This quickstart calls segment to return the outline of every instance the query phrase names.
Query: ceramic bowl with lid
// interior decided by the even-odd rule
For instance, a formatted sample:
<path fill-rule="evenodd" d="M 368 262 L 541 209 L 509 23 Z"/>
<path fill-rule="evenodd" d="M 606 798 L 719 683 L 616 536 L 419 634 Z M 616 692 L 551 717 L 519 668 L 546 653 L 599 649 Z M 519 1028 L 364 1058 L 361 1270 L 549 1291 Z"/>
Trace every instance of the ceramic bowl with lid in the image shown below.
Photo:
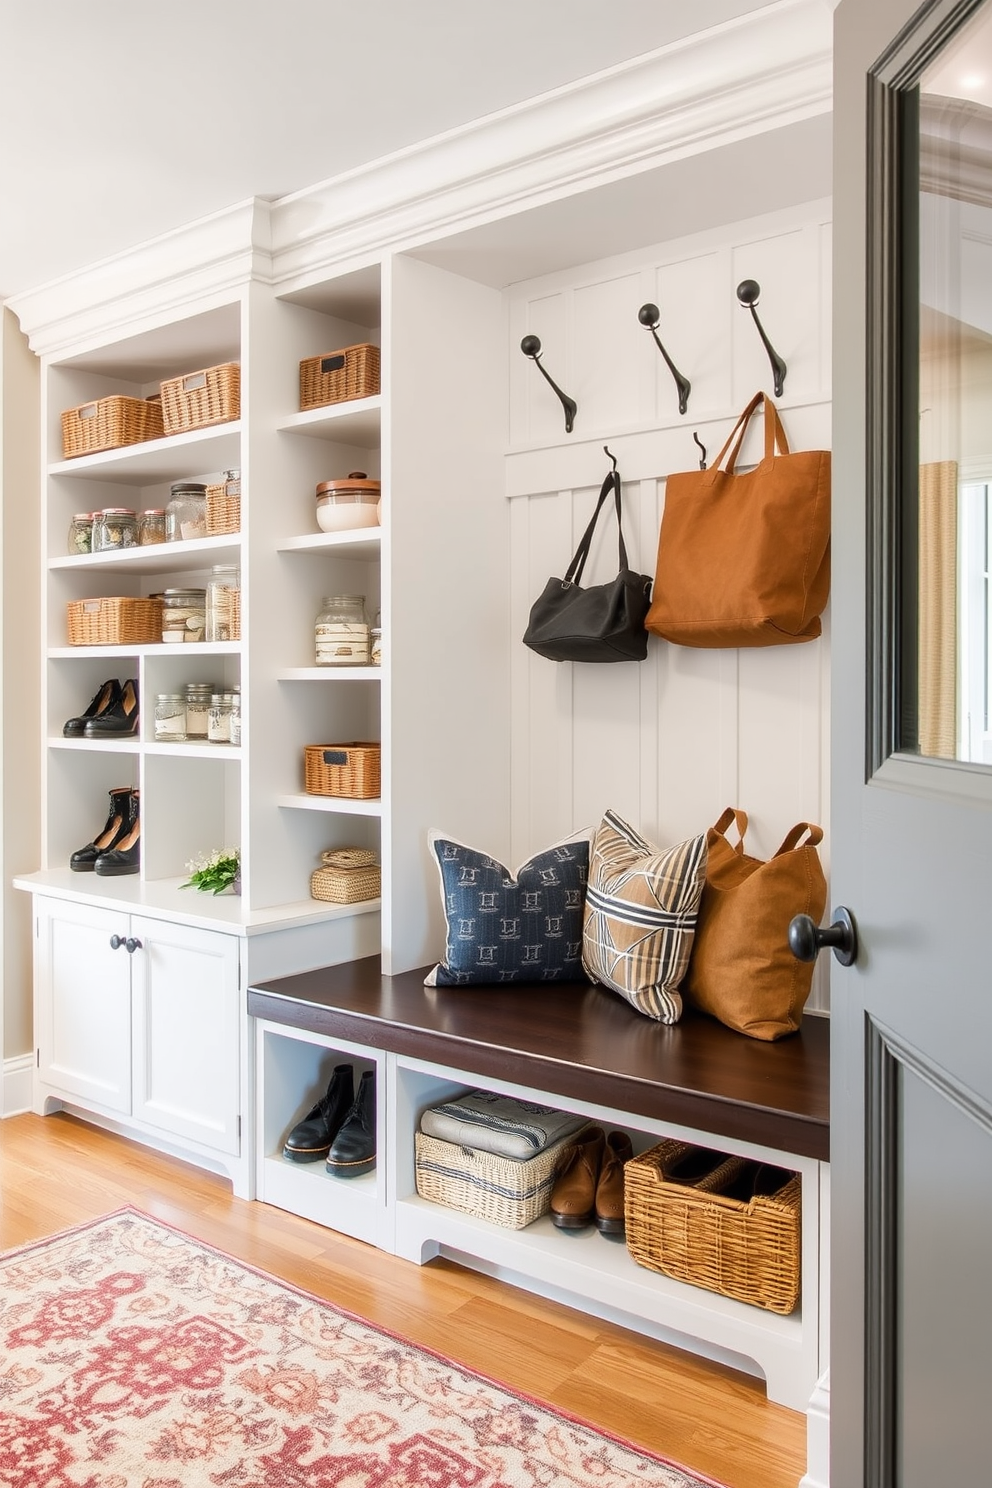
<path fill-rule="evenodd" d="M 367 478 L 365 472 L 357 471 L 349 474 L 347 478 L 322 482 L 316 486 L 316 517 L 318 525 L 325 533 L 378 525 L 378 505 L 381 494 L 381 482 Z"/>

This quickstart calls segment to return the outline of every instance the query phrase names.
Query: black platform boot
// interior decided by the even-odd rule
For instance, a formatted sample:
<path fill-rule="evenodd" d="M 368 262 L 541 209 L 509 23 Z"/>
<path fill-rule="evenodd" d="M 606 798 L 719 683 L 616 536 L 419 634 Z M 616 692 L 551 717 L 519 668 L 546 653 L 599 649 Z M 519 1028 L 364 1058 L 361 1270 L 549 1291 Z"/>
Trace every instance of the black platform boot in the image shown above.
<path fill-rule="evenodd" d="M 137 734 L 139 722 L 138 679 L 129 679 L 123 684 L 117 699 L 102 712 L 86 721 L 82 732 L 85 738 L 125 737 Z"/>
<path fill-rule="evenodd" d="M 103 683 L 82 715 L 69 719 L 64 723 L 63 732 L 64 737 L 82 737 L 87 722 L 101 716 L 119 703 L 122 689 L 120 683 L 115 677 Z"/>
<path fill-rule="evenodd" d="M 110 811 L 105 825 L 101 833 L 84 847 L 72 853 L 70 859 L 70 869 L 78 872 L 93 871 L 97 858 L 102 854 L 114 848 L 130 829 L 130 807 L 131 787 L 110 789 Z"/>
<path fill-rule="evenodd" d="M 98 855 L 93 866 L 96 874 L 103 876 L 120 876 L 138 873 L 140 866 L 140 837 L 139 792 L 133 789 L 130 793 L 127 829 L 114 846 Z"/>
<path fill-rule="evenodd" d="M 362 1073 L 354 1102 L 343 1124 L 331 1144 L 326 1163 L 327 1172 L 338 1177 L 355 1177 L 370 1171 L 376 1163 L 376 1118 L 375 1069 Z"/>
<path fill-rule="evenodd" d="M 354 1099 L 353 1067 L 348 1063 L 335 1067 L 325 1095 L 289 1133 L 283 1149 L 283 1156 L 293 1162 L 309 1162 L 316 1161 L 326 1156 L 352 1106 Z"/>

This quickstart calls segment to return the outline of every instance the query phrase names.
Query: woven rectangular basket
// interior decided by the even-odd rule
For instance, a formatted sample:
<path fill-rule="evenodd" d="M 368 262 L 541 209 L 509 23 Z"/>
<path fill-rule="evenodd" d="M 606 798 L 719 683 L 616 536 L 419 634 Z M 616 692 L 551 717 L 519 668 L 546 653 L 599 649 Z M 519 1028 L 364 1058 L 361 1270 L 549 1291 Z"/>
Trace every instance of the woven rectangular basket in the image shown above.
<path fill-rule="evenodd" d="M 340 904 L 355 903 L 379 897 L 381 892 L 381 870 L 374 851 L 360 848 L 342 848 L 325 851 L 322 855 L 322 867 L 312 873 L 310 883 L 311 897 L 321 901 Z"/>
<path fill-rule="evenodd" d="M 228 482 L 206 485 L 205 508 L 205 525 L 207 535 L 221 535 L 240 532 L 240 510 L 241 504 L 240 489 L 229 491 Z"/>
<path fill-rule="evenodd" d="M 692 1150 L 688 1143 L 665 1141 L 627 1163 L 624 1170 L 626 1241 L 629 1252 L 637 1263 L 668 1276 L 783 1315 L 793 1312 L 799 1298 L 801 1246 L 801 1178 L 793 1174 L 776 1193 L 743 1201 L 709 1189 L 715 1175 L 697 1185 L 671 1181 L 666 1175 L 676 1161 Z M 732 1158 L 716 1170 L 716 1183 L 728 1186 L 747 1164 Z"/>
<path fill-rule="evenodd" d="M 381 770 L 381 744 L 368 742 L 353 742 L 344 744 L 304 745 L 305 792 L 310 794 L 354 798 L 378 798 L 380 794 Z"/>
<path fill-rule="evenodd" d="M 421 1197 L 450 1208 L 462 1211 L 509 1229 L 523 1228 L 549 1211 L 553 1184 L 566 1152 L 577 1138 L 574 1132 L 530 1159 L 518 1160 L 449 1143 L 417 1131 L 415 1135 L 415 1167 L 417 1192 Z"/>
<path fill-rule="evenodd" d="M 227 363 L 183 375 L 160 383 L 165 432 L 173 434 L 237 419 L 240 415 L 240 368 L 238 363 Z"/>
<path fill-rule="evenodd" d="M 113 395 L 65 410 L 61 413 L 61 428 L 64 459 L 75 458 L 82 455 L 119 448 L 164 436 L 162 407 L 161 402 L 120 395 Z"/>
<path fill-rule="evenodd" d="M 124 645 L 162 642 L 162 603 L 160 599 L 123 597 L 102 597 L 70 602 L 67 606 L 67 632 L 69 645 Z"/>
<path fill-rule="evenodd" d="M 377 395 L 380 387 L 380 348 L 370 343 L 360 343 L 300 361 L 300 411 L 344 401 Z"/>

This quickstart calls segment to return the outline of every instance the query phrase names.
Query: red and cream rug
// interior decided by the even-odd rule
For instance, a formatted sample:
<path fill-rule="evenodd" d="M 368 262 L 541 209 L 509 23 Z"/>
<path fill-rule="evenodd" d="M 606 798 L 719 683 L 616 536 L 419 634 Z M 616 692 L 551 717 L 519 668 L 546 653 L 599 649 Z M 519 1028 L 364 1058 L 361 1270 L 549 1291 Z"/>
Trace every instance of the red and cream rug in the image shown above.
<path fill-rule="evenodd" d="M 126 1210 L 0 1256 L 0 1483 L 6 1488 L 329 1488 L 695 1488 L 710 1482 L 375 1327 L 133 1210 Z"/>

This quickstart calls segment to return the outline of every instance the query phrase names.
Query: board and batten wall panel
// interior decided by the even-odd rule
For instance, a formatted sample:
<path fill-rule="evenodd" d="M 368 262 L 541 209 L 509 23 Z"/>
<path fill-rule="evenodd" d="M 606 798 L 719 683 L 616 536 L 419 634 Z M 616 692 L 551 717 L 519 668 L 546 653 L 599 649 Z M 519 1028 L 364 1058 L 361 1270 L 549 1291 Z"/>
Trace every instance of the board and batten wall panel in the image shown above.
<path fill-rule="evenodd" d="M 668 472 L 698 467 L 697 432 L 712 465 L 743 407 L 760 387 L 772 392 L 771 368 L 751 317 L 736 301 L 736 284 L 748 277 L 761 283 L 758 315 L 789 369 L 779 406 L 792 449 L 830 447 L 830 203 L 821 201 L 515 286 L 507 291 L 510 343 L 510 439 L 506 467 L 510 505 L 511 737 L 513 863 L 614 809 L 662 847 L 707 829 L 728 804 L 749 812 L 748 850 L 769 857 L 795 822 L 805 819 L 828 827 L 829 605 L 821 639 L 807 644 L 747 650 L 677 648 L 651 636 L 646 662 L 609 665 L 558 664 L 539 658 L 520 643 L 530 606 L 550 575 L 562 575 L 590 517 L 609 462 L 604 445 L 617 457 L 623 481 L 624 529 L 632 568 L 653 575 Z M 692 383 L 688 413 L 680 417 L 674 380 L 636 312 L 648 300 L 660 306 L 659 334 L 676 365 Z M 517 348 L 528 332 L 541 336 L 544 366 L 578 405 L 573 434 L 564 433 L 564 414 L 551 388 Z M 616 527 L 612 517 L 599 525 L 583 582 L 603 582 L 617 570 Z M 827 1006 L 827 967 L 818 967 L 810 1007 Z M 761 457 L 761 420 L 745 442 L 741 465 Z M 829 833 L 820 852 L 829 873 Z"/>

